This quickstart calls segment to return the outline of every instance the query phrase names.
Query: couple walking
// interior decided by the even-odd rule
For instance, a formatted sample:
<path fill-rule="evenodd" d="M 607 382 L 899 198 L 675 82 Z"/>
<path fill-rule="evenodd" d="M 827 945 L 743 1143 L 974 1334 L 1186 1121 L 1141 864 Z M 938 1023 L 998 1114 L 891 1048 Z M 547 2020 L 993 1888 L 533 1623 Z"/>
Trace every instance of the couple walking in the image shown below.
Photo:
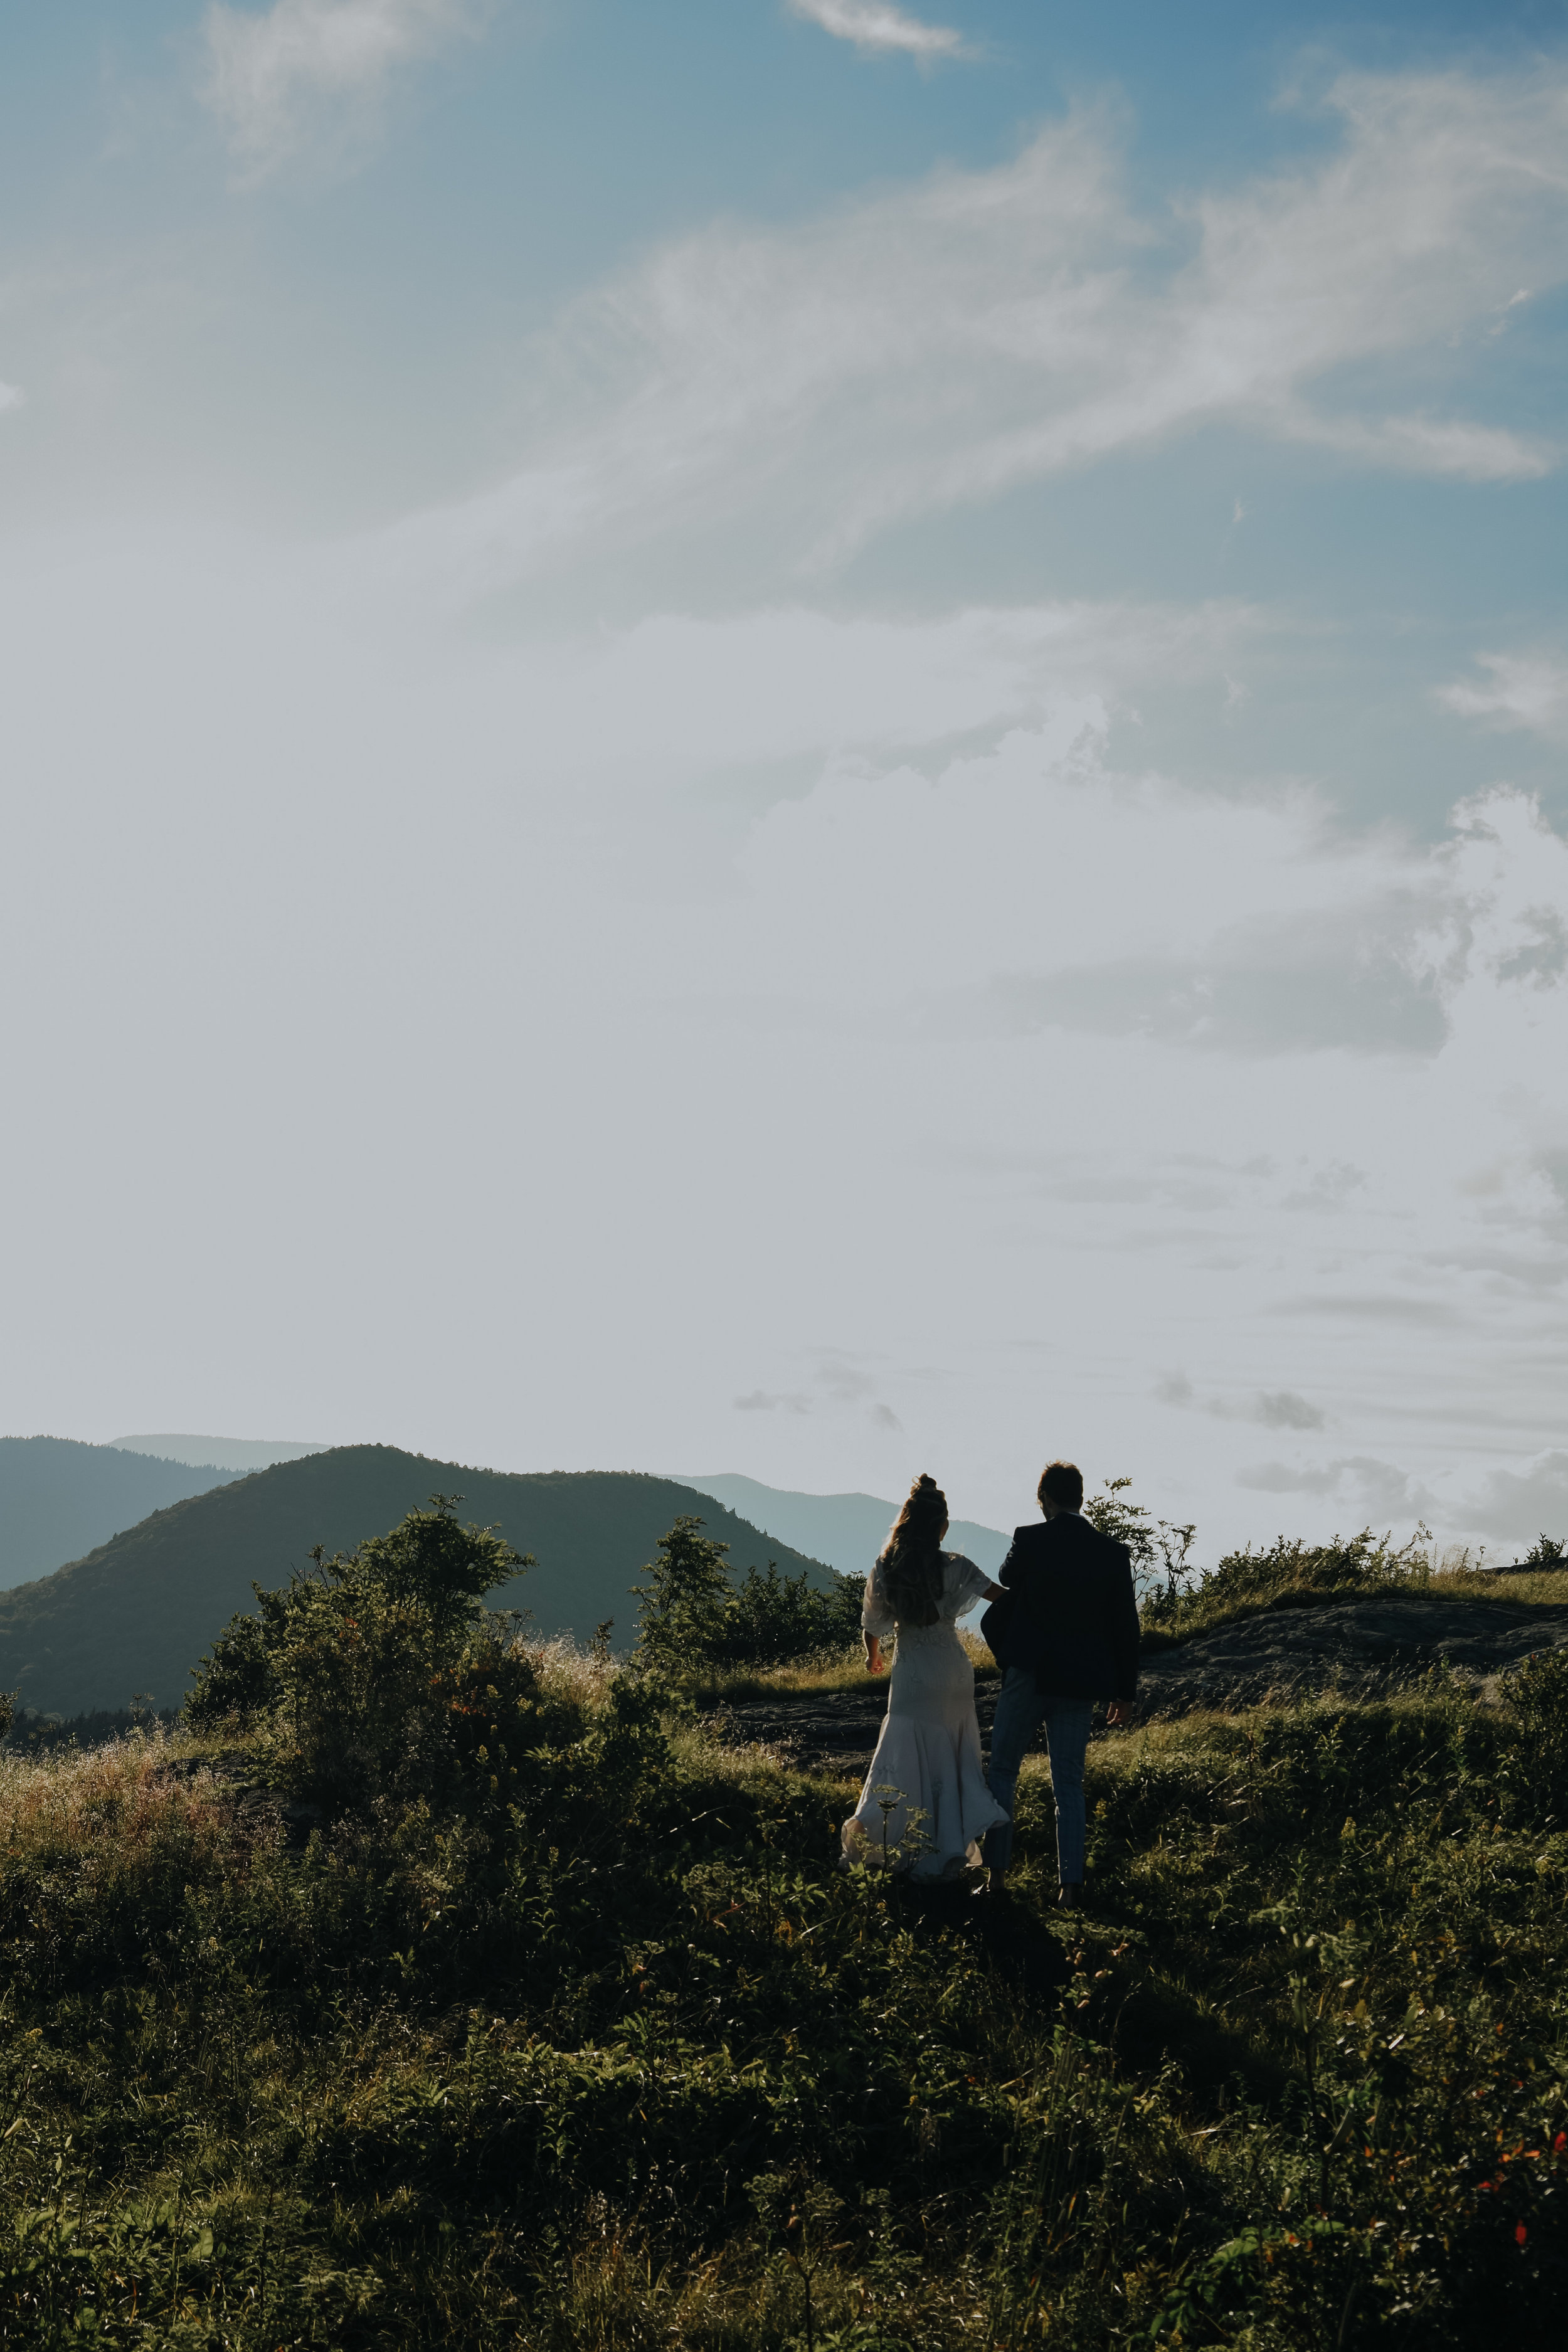
<path fill-rule="evenodd" d="M 896 1629 L 897 1643 L 886 1717 L 857 1811 L 842 1830 L 846 1860 L 876 1861 L 899 1845 L 900 1865 L 920 1880 L 954 1880 L 979 1867 L 983 1850 L 994 1889 L 1001 1885 L 1010 1859 L 1016 1786 L 1024 1757 L 1044 1724 L 1055 1799 L 1061 1902 L 1077 1905 L 1085 1870 L 1084 1760 L 1094 1700 L 1109 1697 L 1110 1722 L 1128 1722 L 1137 1686 L 1139 1625 L 1129 1551 L 1096 1531 L 1082 1517 L 1083 1478 L 1071 1463 L 1048 1465 L 1037 1487 L 1042 1523 L 1017 1528 L 995 1584 L 964 1556 L 941 1549 L 949 1526 L 945 1496 L 928 1475 L 919 1477 L 868 1580 L 862 1617 L 868 1664 L 879 1673 L 881 1639 Z M 956 1618 L 979 1597 L 991 1601 L 981 1628 L 1004 1674 L 992 1733 L 989 1786 L 983 1769 L 971 1663 L 956 1632 Z"/>

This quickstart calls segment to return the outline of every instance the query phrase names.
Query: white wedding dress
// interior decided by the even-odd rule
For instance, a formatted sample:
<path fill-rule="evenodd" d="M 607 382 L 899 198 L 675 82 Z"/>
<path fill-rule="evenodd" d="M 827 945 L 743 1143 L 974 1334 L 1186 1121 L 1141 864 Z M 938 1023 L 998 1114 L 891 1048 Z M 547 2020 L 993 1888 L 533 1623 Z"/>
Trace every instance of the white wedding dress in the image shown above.
<path fill-rule="evenodd" d="M 921 1881 L 956 1878 L 980 1865 L 980 1841 L 990 1828 L 1010 1818 L 992 1799 L 984 1774 L 973 1695 L 973 1670 L 957 1633 L 955 1620 L 980 1593 L 984 1580 L 975 1565 L 960 1554 L 945 1552 L 938 1621 L 930 1626 L 899 1625 L 887 1714 L 855 1814 L 842 1826 L 843 1862 L 889 1864 Z M 880 1559 L 868 1579 L 862 1621 L 867 1633 L 886 1636 L 896 1625 L 885 1594 Z"/>

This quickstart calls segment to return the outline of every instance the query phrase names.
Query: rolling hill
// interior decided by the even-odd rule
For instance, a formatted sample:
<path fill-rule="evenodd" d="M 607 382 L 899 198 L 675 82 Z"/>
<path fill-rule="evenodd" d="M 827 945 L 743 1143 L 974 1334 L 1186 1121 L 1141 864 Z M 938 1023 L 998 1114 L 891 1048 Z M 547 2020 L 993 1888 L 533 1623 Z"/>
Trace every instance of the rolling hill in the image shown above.
<path fill-rule="evenodd" d="M 237 1475 L 328 1449 L 324 1444 L 316 1442 L 270 1441 L 168 1433 L 121 1436 L 110 1442 L 113 1446 L 128 1453 L 155 1455 L 173 1463 L 216 1465 Z"/>
<path fill-rule="evenodd" d="M 0 1438 L 0 1590 L 40 1577 L 168 1506 L 231 1480 L 235 1473 L 210 1458 L 199 1465 L 67 1439 L 40 1435 Z"/>
<path fill-rule="evenodd" d="M 721 1502 L 763 1529 L 826 1562 L 844 1573 L 866 1573 L 884 1543 L 900 1505 L 859 1492 L 824 1495 L 775 1489 L 739 1474 L 724 1474 L 710 1477 L 690 1477 L 683 1482 Z M 950 1549 L 964 1553 L 987 1573 L 994 1576 L 1005 1558 L 1011 1536 L 977 1523 L 954 1519 L 946 1540 Z"/>
<path fill-rule="evenodd" d="M 773 1561 L 826 1588 L 833 1570 L 761 1532 L 712 1498 L 672 1480 L 629 1473 L 504 1474 L 457 1465 L 377 1444 L 332 1449 L 277 1465 L 164 1508 L 54 1573 L 0 1594 L 0 1688 L 16 1690 L 22 1706 L 61 1715 L 123 1706 L 139 1691 L 165 1707 L 180 1702 L 195 1663 L 233 1613 L 253 1607 L 252 1584 L 282 1585 L 318 1542 L 335 1551 L 386 1529 L 437 1490 L 463 1496 L 463 1517 L 495 1527 L 540 1564 L 491 1596 L 491 1605 L 528 1607 L 540 1632 L 586 1634 L 606 1617 L 616 1619 L 616 1646 L 629 1644 L 636 1619 L 627 1586 L 678 1515 L 700 1515 L 710 1535 L 731 1545 L 731 1564 L 738 1572 Z"/>

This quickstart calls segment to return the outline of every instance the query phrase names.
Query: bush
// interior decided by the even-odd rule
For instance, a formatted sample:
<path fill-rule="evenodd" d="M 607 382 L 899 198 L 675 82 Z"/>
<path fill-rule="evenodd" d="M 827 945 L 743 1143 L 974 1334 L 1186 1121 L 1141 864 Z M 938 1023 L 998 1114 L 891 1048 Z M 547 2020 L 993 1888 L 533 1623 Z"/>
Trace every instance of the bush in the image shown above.
<path fill-rule="evenodd" d="M 727 1561 L 728 1545 L 703 1536 L 700 1517 L 684 1515 L 658 1544 L 658 1558 L 641 1571 L 647 1583 L 632 1589 L 639 1594 L 638 1663 L 677 1681 L 719 1666 L 771 1666 L 840 1650 L 858 1635 L 865 1579 L 836 1576 L 833 1591 L 812 1587 L 805 1570 L 783 1578 L 773 1561 L 763 1573 L 752 1567 L 737 1591 Z"/>
<path fill-rule="evenodd" d="M 1267 1609 L 1318 1605 L 1365 1594 L 1407 1591 L 1428 1586 L 1433 1572 L 1424 1528 L 1401 1547 L 1364 1528 L 1356 1536 L 1315 1545 L 1280 1537 L 1272 1545 L 1255 1550 L 1250 1545 L 1222 1558 L 1215 1570 L 1200 1571 L 1183 1585 L 1173 1581 L 1143 1606 L 1143 1623 L 1167 1636 L 1188 1636 L 1235 1617 Z"/>
<path fill-rule="evenodd" d="M 527 1679 L 522 1666 L 504 1664 L 501 1644 L 483 1630 L 482 1596 L 532 1563 L 495 1533 L 458 1523 L 455 1498 L 437 1495 L 427 1510 L 411 1512 L 394 1531 L 330 1559 L 317 1547 L 312 1569 L 275 1591 L 258 1591 L 260 1616 L 235 1618 L 199 1668 L 185 1710 L 194 1727 L 266 1718 L 271 1756 L 296 1791 L 343 1803 L 441 1775 L 437 1751 L 448 1748 L 459 1663 L 474 1640 L 481 1639 L 489 1665 L 515 1682 Z"/>
<path fill-rule="evenodd" d="M 1568 1819 L 1568 1651 L 1556 1649 L 1532 1655 L 1504 1680 L 1503 1693 L 1521 1735 L 1510 1759 L 1510 1780 L 1528 1819 Z"/>

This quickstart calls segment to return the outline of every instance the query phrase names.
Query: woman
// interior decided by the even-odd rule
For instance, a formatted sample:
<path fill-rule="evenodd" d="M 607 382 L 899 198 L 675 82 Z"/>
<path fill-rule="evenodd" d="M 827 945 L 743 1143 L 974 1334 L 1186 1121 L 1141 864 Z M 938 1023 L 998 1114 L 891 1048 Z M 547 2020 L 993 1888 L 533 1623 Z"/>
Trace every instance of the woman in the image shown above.
<path fill-rule="evenodd" d="M 843 1861 L 879 1864 L 885 1856 L 920 1880 L 956 1879 L 980 1866 L 979 1840 L 1009 1818 L 989 1795 L 983 1769 L 973 1695 L 973 1671 L 954 1621 L 976 1598 L 1001 1598 L 1000 1591 L 964 1556 L 941 1550 L 949 1522 L 945 1496 L 924 1474 L 915 1483 L 868 1581 L 863 1609 L 863 1635 L 869 1671 L 881 1671 L 881 1638 L 897 1627 L 897 1643 L 886 1717 L 856 1813 L 842 1826 Z"/>

